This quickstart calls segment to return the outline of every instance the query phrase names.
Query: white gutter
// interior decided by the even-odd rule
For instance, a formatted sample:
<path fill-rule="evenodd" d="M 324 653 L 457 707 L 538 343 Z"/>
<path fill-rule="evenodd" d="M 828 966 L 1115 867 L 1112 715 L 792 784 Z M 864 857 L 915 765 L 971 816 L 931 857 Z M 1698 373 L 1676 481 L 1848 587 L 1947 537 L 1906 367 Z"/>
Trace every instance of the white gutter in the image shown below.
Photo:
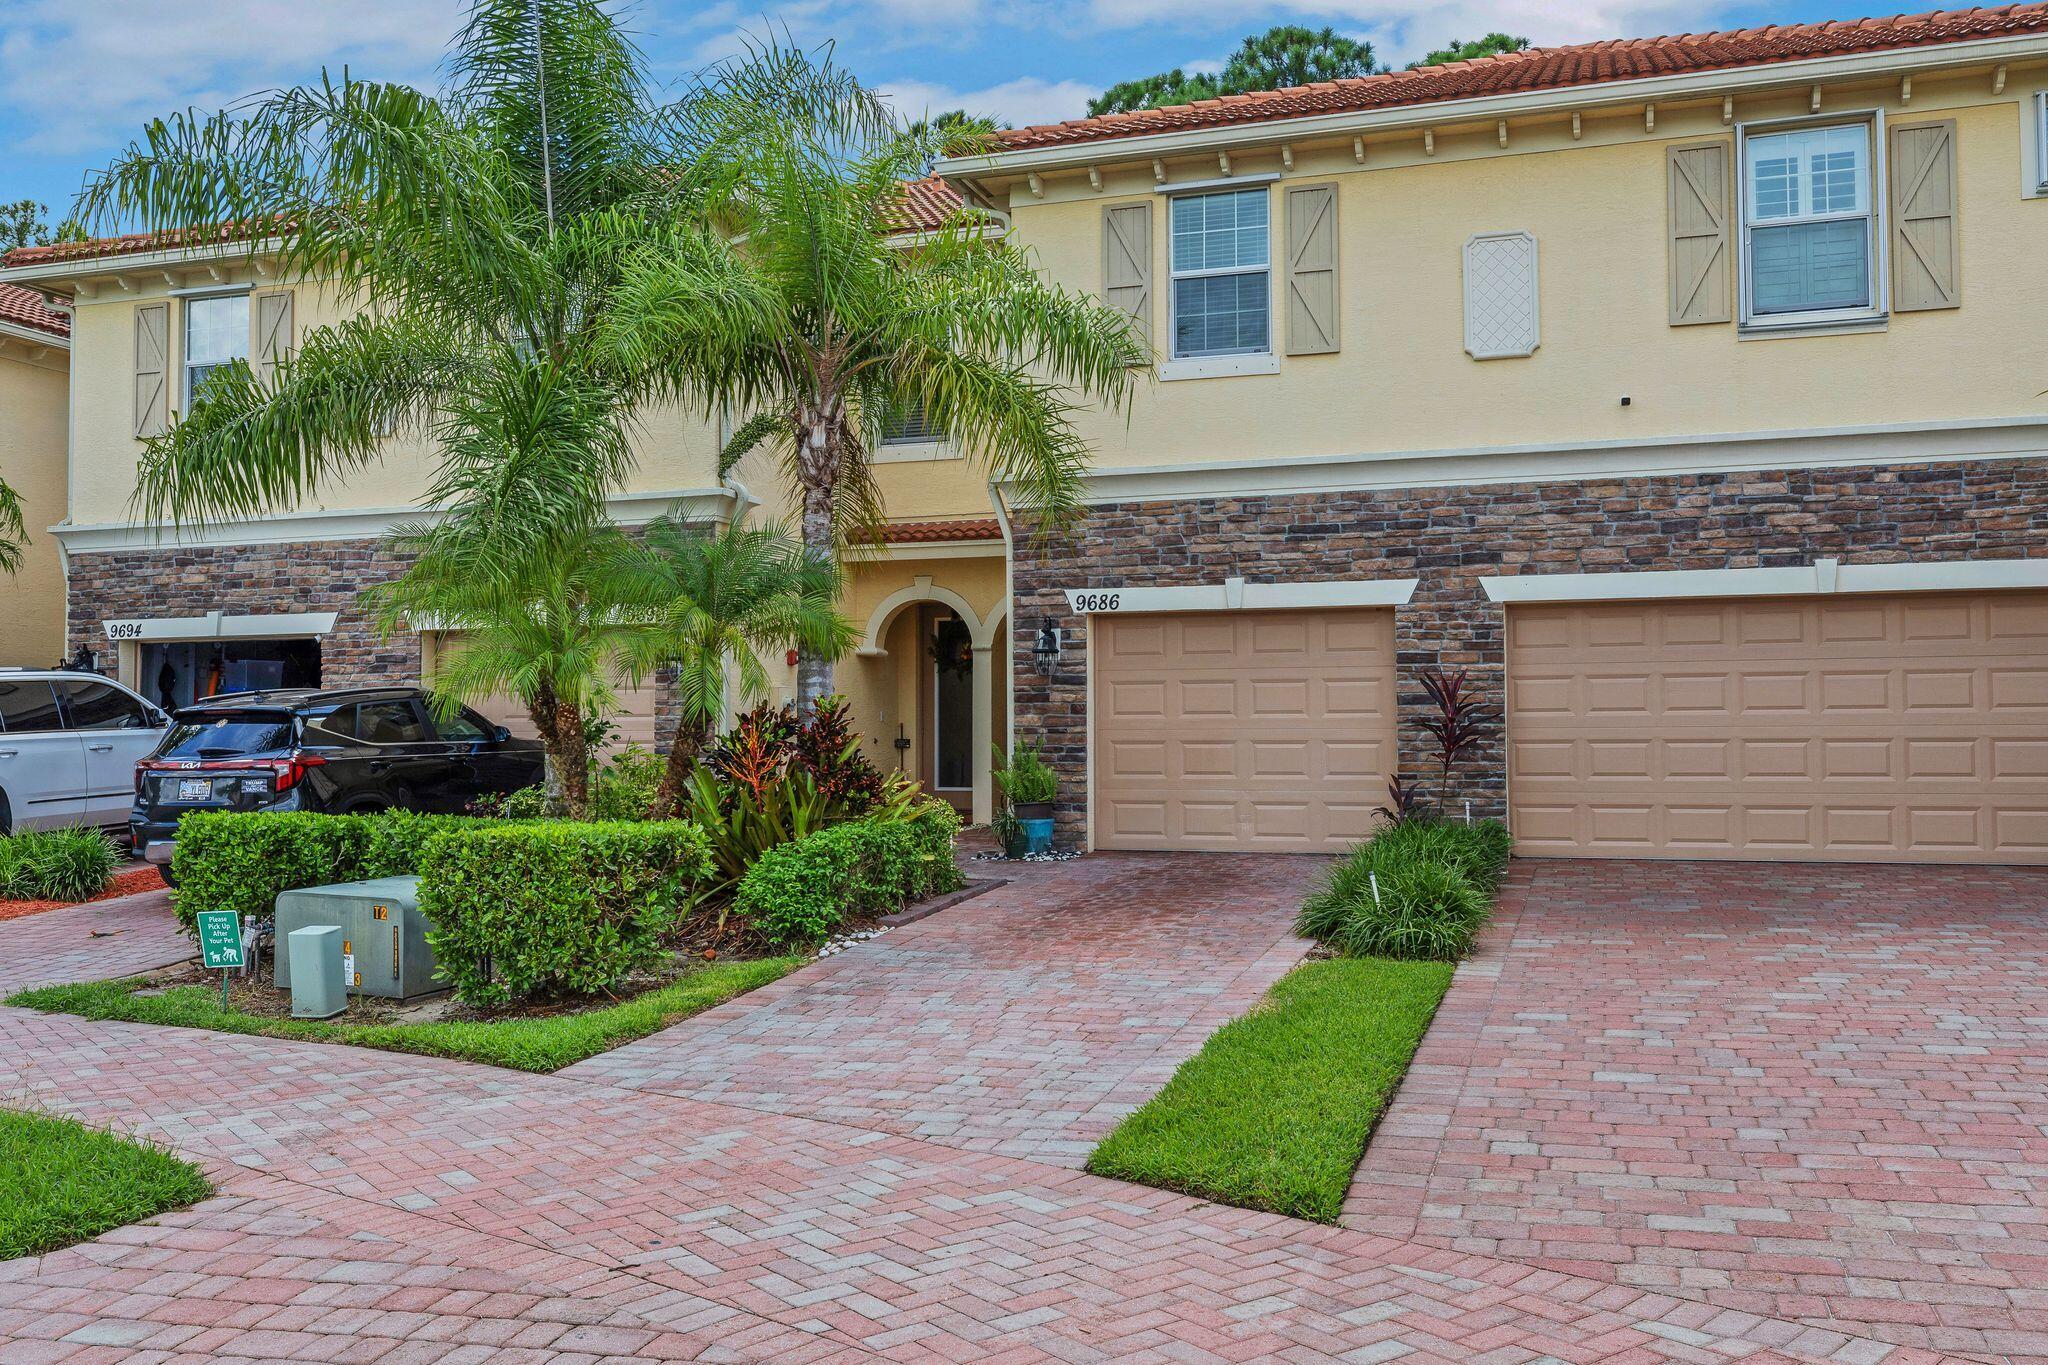
<path fill-rule="evenodd" d="M 1710 96 L 1740 90 L 1763 90 L 1985 64 L 2048 58 L 2048 34 L 2029 34 L 1843 55 L 1396 106 L 1099 139 L 940 160 L 935 173 L 949 180 L 1064 168 L 1359 133 Z"/>
<path fill-rule="evenodd" d="M 282 247 L 284 239 L 272 237 L 256 241 L 234 241 L 138 252 L 110 252 L 0 268 L 0 283 L 71 280 L 96 276 L 144 272 L 169 266 L 176 267 L 232 259 L 236 260 L 277 253 Z"/>
<path fill-rule="evenodd" d="M 0 321 L 0 337 L 18 340 L 31 344 L 57 350 L 68 351 L 70 344 L 69 337 L 6 321 Z"/>

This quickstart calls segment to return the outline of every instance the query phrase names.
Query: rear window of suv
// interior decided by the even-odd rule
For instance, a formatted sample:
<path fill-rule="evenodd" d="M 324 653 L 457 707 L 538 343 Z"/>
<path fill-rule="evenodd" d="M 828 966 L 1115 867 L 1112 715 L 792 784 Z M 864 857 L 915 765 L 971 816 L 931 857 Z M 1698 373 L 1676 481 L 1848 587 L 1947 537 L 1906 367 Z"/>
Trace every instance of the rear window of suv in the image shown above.
<path fill-rule="evenodd" d="M 273 712 L 248 712 L 244 713 L 215 713 L 193 718 L 181 718 L 174 725 L 157 757 L 165 759 L 204 761 L 266 753 L 290 747 L 292 723 L 288 714 Z"/>

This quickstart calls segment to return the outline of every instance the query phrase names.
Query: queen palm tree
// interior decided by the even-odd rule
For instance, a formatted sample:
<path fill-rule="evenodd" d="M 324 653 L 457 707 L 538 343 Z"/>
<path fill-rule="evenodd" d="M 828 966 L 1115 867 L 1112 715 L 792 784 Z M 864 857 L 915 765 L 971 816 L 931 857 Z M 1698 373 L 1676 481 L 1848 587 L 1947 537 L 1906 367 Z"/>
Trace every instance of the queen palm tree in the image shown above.
<path fill-rule="evenodd" d="M 630 671 L 648 632 L 645 615 L 630 589 L 638 548 L 615 526 L 578 524 L 510 541 L 458 521 L 402 528 L 394 535 L 399 548 L 416 557 L 407 574 L 364 595 L 385 634 L 426 624 L 463 633 L 462 647 L 438 660 L 430 691 L 435 710 L 444 717 L 462 703 L 508 694 L 524 704 L 546 750 L 547 809 L 579 820 L 588 816 L 590 760 L 584 720 L 613 706 L 612 679 Z"/>
<path fill-rule="evenodd" d="M 755 413 L 722 453 L 725 468 L 762 440 L 776 446 L 799 503 L 802 541 L 814 555 L 836 555 L 864 540 L 881 515 L 869 458 L 890 415 L 918 411 L 1054 527 L 1075 511 L 1086 452 L 1070 421 L 1077 398 L 1123 405 L 1145 352 L 1124 314 L 1047 281 L 1024 251 L 993 233 L 991 217 L 964 208 L 938 227 L 906 239 L 903 188 L 941 152 L 966 152 L 986 141 L 981 130 L 945 125 L 914 132 L 870 114 L 857 90 L 841 101 L 781 99 L 763 72 L 776 71 L 802 91 L 846 91 L 846 82 L 827 56 L 769 47 L 698 89 L 678 105 L 679 125 L 695 154 L 679 171 L 679 187 L 722 227 L 727 251 L 708 280 L 701 258 L 637 249 L 614 300 L 622 344 L 663 351 L 739 412 Z M 799 667 L 799 697 L 807 703 L 833 690 L 831 658 L 806 649 Z M 746 306 L 716 313 L 697 305 L 713 280 L 745 297 Z"/>
<path fill-rule="evenodd" d="M 729 527 L 716 532 L 665 517 L 646 528 L 636 566 L 624 590 L 639 603 L 637 614 L 649 624 L 630 651 L 635 673 L 672 669 L 680 722 L 650 812 L 654 819 L 675 815 L 703 740 L 735 705 L 766 694 L 770 681 L 759 652 L 800 646 L 831 658 L 852 645 L 855 629 L 835 608 L 841 578 L 833 561 L 808 553 L 779 526 Z"/>
<path fill-rule="evenodd" d="M 673 260 L 672 302 L 758 328 L 763 300 L 676 169 L 695 155 L 681 109 L 656 97 L 639 55 L 602 0 L 473 0 L 438 94 L 347 76 L 265 94 L 217 115 L 180 114 L 155 121 L 80 196 L 79 213 L 97 229 L 154 231 L 170 243 L 275 237 L 282 276 L 327 282 L 353 310 L 346 321 L 307 330 L 294 355 L 261 379 L 243 362 L 217 370 L 183 415 L 144 452 L 136 498 L 144 514 L 176 524 L 265 514 L 304 502 L 321 487 L 385 458 L 394 434 L 426 435 L 433 448 L 426 502 L 508 537 L 537 539 L 491 561 L 525 565 L 563 525 L 593 524 L 634 461 L 627 433 L 647 407 L 699 392 L 684 358 L 625 333 L 613 303 L 625 271 L 645 254 Z M 729 86 L 774 82 L 759 98 L 814 121 L 872 114 L 851 79 L 823 69 L 759 67 L 726 75 Z"/>

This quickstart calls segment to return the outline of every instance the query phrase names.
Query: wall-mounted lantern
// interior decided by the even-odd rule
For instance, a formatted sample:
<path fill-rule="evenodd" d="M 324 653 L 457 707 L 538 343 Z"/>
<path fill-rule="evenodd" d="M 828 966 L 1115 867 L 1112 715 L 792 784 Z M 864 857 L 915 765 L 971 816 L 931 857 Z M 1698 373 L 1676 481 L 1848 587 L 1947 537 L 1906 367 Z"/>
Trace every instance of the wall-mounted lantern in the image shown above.
<path fill-rule="evenodd" d="M 1034 655 L 1043 666 L 1049 668 L 1058 661 L 1062 645 L 1060 629 L 1049 618 L 1042 618 L 1033 650 Z"/>

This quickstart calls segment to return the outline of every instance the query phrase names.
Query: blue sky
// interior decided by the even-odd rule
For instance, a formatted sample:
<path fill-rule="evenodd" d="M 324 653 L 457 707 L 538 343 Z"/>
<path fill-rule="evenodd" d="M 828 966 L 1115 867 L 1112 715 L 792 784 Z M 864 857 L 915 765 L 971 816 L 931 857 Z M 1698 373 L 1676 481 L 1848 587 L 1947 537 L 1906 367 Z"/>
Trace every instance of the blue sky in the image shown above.
<path fill-rule="evenodd" d="M 840 58 L 909 113 L 964 105 L 1018 124 L 1080 115 L 1086 100 L 1107 83 L 1173 66 L 1216 65 L 1242 36 L 1281 21 L 1325 25 L 1373 42 L 1383 61 L 1401 64 L 1452 37 L 1472 37 L 1498 27 L 1543 44 L 1888 12 L 1854 0 L 1721 3 L 1709 0 L 1291 0 L 1268 4 L 1207 0 L 640 0 L 623 7 L 661 79 L 678 81 L 740 47 L 744 34 L 775 26 L 807 44 L 834 41 Z M 0 0 L 0 203 L 28 196 L 46 202 L 59 217 L 88 170 L 106 164 L 150 117 L 184 107 L 214 108 L 257 90 L 314 79 L 323 65 L 430 85 L 463 0 L 206 0 L 198 5 L 151 0 Z"/>

